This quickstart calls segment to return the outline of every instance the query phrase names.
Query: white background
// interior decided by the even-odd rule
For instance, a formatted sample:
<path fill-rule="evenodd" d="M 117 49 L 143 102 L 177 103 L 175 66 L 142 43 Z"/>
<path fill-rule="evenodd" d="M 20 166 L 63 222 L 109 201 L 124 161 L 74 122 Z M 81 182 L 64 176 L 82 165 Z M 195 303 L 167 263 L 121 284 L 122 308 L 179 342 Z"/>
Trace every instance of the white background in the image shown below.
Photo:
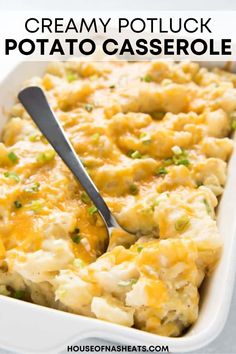
<path fill-rule="evenodd" d="M 236 0 L 163 0 L 82 0 L 41 0 L 37 1 L 27 0 L 0 0 L 0 10 L 17 10 L 21 11 L 32 10 L 54 10 L 54 9 L 75 11 L 84 10 L 89 10 L 93 11 L 98 10 L 112 10 L 110 11 L 119 10 L 173 10 L 236 10 Z M 236 324 L 236 288 L 235 290 L 229 316 L 226 326 L 220 336 L 212 343 L 208 346 L 196 352 L 192 352 L 192 354 L 236 354 L 236 336 L 235 332 Z M 81 345 L 86 344 L 104 344 L 101 339 L 100 341 L 91 339 L 77 343 Z M 9 67 L 0 65 L 0 77 L 10 70 L 10 64 Z M 0 349 L 0 354 L 7 354 L 11 353 Z"/>

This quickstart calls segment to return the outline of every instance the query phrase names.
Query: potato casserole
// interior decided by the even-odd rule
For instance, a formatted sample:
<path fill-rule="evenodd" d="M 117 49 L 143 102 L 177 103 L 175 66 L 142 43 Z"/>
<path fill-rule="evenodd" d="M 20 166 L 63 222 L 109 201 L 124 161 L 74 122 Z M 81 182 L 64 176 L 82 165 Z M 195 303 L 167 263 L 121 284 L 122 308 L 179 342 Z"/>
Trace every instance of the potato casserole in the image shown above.
<path fill-rule="evenodd" d="M 226 181 L 227 161 L 233 149 L 233 142 L 229 137 L 232 130 L 236 128 L 236 75 L 218 69 L 208 70 L 195 63 L 176 63 L 164 61 L 140 62 L 94 62 L 76 60 L 50 64 L 43 77 L 35 77 L 25 83 L 25 87 L 34 85 L 42 88 L 80 158 L 120 225 L 137 235 L 120 232 L 113 232 L 108 252 L 103 253 L 103 246 L 108 234 L 98 211 L 82 188 L 36 127 L 20 103 L 14 105 L 4 128 L 0 150 L 0 294 L 73 313 L 92 317 L 166 336 L 179 336 L 197 320 L 199 307 L 199 288 L 204 278 L 212 272 L 220 256 L 222 243 L 217 227 L 215 211 Z"/>

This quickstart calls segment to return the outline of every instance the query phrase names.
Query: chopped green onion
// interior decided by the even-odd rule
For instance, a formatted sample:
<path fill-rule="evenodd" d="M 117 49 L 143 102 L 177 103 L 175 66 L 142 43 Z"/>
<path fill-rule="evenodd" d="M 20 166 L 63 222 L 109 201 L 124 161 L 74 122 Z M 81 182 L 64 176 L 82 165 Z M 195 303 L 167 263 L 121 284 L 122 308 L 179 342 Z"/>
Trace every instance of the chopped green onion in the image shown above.
<path fill-rule="evenodd" d="M 67 81 L 70 83 L 78 79 L 78 75 L 72 72 L 68 72 L 66 76 L 67 77 Z"/>
<path fill-rule="evenodd" d="M 100 134 L 98 133 L 96 133 L 92 135 L 92 140 L 96 143 L 98 143 L 100 138 Z"/>
<path fill-rule="evenodd" d="M 18 200 L 15 200 L 14 203 L 15 208 L 19 209 L 20 208 L 22 207 L 22 203 Z"/>
<path fill-rule="evenodd" d="M 142 155 L 137 149 L 136 151 L 130 152 L 129 156 L 133 159 L 139 159 L 143 156 Z"/>
<path fill-rule="evenodd" d="M 138 246 L 137 248 L 137 252 L 140 253 L 143 249 L 143 247 L 142 246 Z"/>
<path fill-rule="evenodd" d="M 173 163 L 178 166 L 179 165 L 189 166 L 191 164 L 189 160 L 188 161 L 188 156 L 187 152 L 183 149 L 176 146 L 174 150 L 174 154 L 175 154 L 172 158 Z"/>
<path fill-rule="evenodd" d="M 14 164 L 18 162 L 19 160 L 18 156 L 13 152 L 10 152 L 8 155 L 9 160 L 13 163 L 14 163 Z"/>
<path fill-rule="evenodd" d="M 190 223 L 190 219 L 186 216 L 183 216 L 179 218 L 175 223 L 175 228 L 177 232 L 182 232 L 184 231 L 189 227 Z"/>
<path fill-rule="evenodd" d="M 137 195 L 139 191 L 137 186 L 135 184 L 131 184 L 129 188 L 130 193 L 133 195 Z"/>
<path fill-rule="evenodd" d="M 140 134 L 140 140 L 144 143 L 142 144 L 147 144 L 151 143 L 151 137 L 145 132 L 144 132 Z"/>
<path fill-rule="evenodd" d="M 12 293 L 12 297 L 16 299 L 21 299 L 25 298 L 25 291 L 23 290 L 16 290 Z"/>
<path fill-rule="evenodd" d="M 87 112 L 92 112 L 94 107 L 93 106 L 92 104 L 85 104 L 85 106 L 84 107 Z"/>
<path fill-rule="evenodd" d="M 4 177 L 9 178 L 17 182 L 21 181 L 20 180 L 20 177 L 14 172 L 4 172 Z"/>
<path fill-rule="evenodd" d="M 137 283 L 137 279 L 132 279 L 128 280 L 124 280 L 119 282 L 118 285 L 118 286 L 125 287 L 135 285 L 133 284 Z"/>
<path fill-rule="evenodd" d="M 231 113 L 230 118 L 232 119 L 231 124 L 231 128 L 234 130 L 236 130 L 236 111 L 235 111 Z"/>
<path fill-rule="evenodd" d="M 80 230 L 79 228 L 75 228 L 71 233 L 71 237 L 73 242 L 77 244 L 79 244 L 81 240 Z"/>
<path fill-rule="evenodd" d="M 93 206 L 91 206 L 88 210 L 89 214 L 92 215 L 93 215 L 98 212 L 98 210 L 94 204 Z"/>
<path fill-rule="evenodd" d="M 156 172 L 155 174 L 158 176 L 165 175 L 168 173 L 168 172 L 165 167 L 160 167 Z"/>
<path fill-rule="evenodd" d="M 32 193 L 33 192 L 38 192 L 39 190 L 40 184 L 39 182 L 35 182 L 34 184 L 31 185 L 33 186 L 27 187 L 23 190 L 26 192 Z"/>
<path fill-rule="evenodd" d="M 175 165 L 179 165 L 190 166 L 190 162 L 189 160 L 185 158 L 181 159 L 177 159 L 173 158 L 174 163 Z"/>
<path fill-rule="evenodd" d="M 82 192 L 81 195 L 81 201 L 85 204 L 90 204 L 91 202 L 91 201 L 87 193 L 86 192 Z"/>
<path fill-rule="evenodd" d="M 43 206 L 43 202 L 40 198 L 39 200 L 36 200 L 32 201 L 31 206 L 30 204 L 31 210 L 32 210 L 36 213 L 42 210 Z"/>
<path fill-rule="evenodd" d="M 141 81 L 146 82 L 148 83 L 152 81 L 152 77 L 151 76 L 147 74 L 146 76 L 140 78 Z"/>
<path fill-rule="evenodd" d="M 81 237 L 78 233 L 77 235 L 73 235 L 72 237 L 72 241 L 77 244 L 79 244 L 81 240 Z"/>
<path fill-rule="evenodd" d="M 159 120 L 163 119 L 164 115 L 165 117 L 165 112 L 152 112 L 151 115 L 154 120 Z"/>
<path fill-rule="evenodd" d="M 164 162 L 165 166 L 171 166 L 169 165 L 173 164 L 173 159 L 171 158 L 166 158 L 165 160 L 164 158 Z"/>
<path fill-rule="evenodd" d="M 40 153 L 37 157 L 37 161 L 41 163 L 46 163 L 51 161 L 55 158 L 56 154 L 54 150 L 47 150 L 49 151 L 44 151 L 46 152 Z"/>
<path fill-rule="evenodd" d="M 236 130 L 236 120 L 233 120 L 231 124 L 231 128 L 234 130 Z"/>
<path fill-rule="evenodd" d="M 40 184 L 39 182 L 35 182 L 32 186 L 33 187 L 31 187 L 33 191 L 37 192 L 39 190 Z"/>
<path fill-rule="evenodd" d="M 41 139 L 41 135 L 37 134 L 29 136 L 29 141 L 34 142 L 39 141 Z"/>
<path fill-rule="evenodd" d="M 130 150 L 127 152 L 127 156 L 131 157 L 131 156 L 134 151 L 135 150 Z"/>
<path fill-rule="evenodd" d="M 203 199 L 203 203 L 204 203 L 208 214 L 211 214 L 212 210 L 207 200 L 205 199 Z"/>

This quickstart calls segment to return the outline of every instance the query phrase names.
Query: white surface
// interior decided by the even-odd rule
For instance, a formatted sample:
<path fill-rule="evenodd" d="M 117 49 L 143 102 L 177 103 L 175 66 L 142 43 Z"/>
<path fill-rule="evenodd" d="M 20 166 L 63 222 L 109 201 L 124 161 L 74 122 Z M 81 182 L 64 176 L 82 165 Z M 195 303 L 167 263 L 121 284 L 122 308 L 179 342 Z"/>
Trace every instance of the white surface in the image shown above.
<path fill-rule="evenodd" d="M 58 0 L 49 2 L 45 0 L 41 0 L 40 2 L 34 2 L 25 0 L 18 1 L 12 0 L 7 2 L 2 0 L 0 0 L 0 9 L 22 9 L 20 10 L 28 9 L 33 6 L 38 9 L 55 9 L 55 7 L 65 9 L 74 9 L 78 10 L 80 8 L 87 10 L 94 8 L 96 3 L 101 9 L 113 10 L 118 9 L 124 9 L 129 10 L 133 8 L 138 9 L 143 9 L 145 3 L 145 8 L 152 9 L 214 9 L 236 9 L 236 2 L 232 0 L 219 1 L 215 0 L 210 1 L 202 0 L 198 0 L 197 2 L 169 0 L 165 0 L 165 2 L 159 2 L 156 0 L 138 0 L 134 1 L 120 0 L 121 1 L 113 0 L 104 0 L 96 1 L 88 0 L 84 2 L 77 0 L 66 1 L 68 2 Z M 220 336 L 210 345 L 198 351 L 192 352 L 194 354 L 200 353 L 205 354 L 209 353 L 216 354 L 236 354 L 236 339 L 235 335 L 236 315 L 236 291 L 235 291 L 232 305 L 230 309 L 230 315 L 226 327 Z M 98 340 L 82 340 L 79 344 L 103 344 L 105 343 Z M 0 78 L 3 71 L 6 72 L 6 68 L 0 68 Z M 0 354 L 10 353 L 0 349 Z M 12 340 L 14 344 L 14 336 Z"/>

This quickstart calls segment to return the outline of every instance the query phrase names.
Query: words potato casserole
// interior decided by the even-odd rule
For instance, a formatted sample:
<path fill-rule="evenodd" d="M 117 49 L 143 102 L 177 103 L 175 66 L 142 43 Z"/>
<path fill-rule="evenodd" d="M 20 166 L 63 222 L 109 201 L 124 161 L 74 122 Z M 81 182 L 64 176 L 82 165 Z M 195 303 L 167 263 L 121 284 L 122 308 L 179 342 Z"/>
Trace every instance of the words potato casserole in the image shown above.
<path fill-rule="evenodd" d="M 47 306 L 120 324 L 167 336 L 178 336 L 198 318 L 199 295 L 198 290 L 205 276 L 213 270 L 219 257 L 222 243 L 215 220 L 215 210 L 226 180 L 227 161 L 233 149 L 233 141 L 228 137 L 232 129 L 236 129 L 236 75 L 216 69 L 209 71 L 194 63 L 174 63 L 159 61 L 137 63 L 117 62 L 89 62 L 79 61 L 51 64 L 42 78 L 36 77 L 27 82 L 25 86 L 36 85 L 43 89 L 52 107 L 67 133 L 74 147 L 111 210 L 124 228 L 138 234 L 140 238 L 120 232 L 113 235 L 109 251 L 101 255 L 104 241 L 107 236 L 105 228 L 96 208 L 58 156 L 40 133 L 19 102 L 13 107 L 3 132 L 0 152 L 0 293 Z"/>

